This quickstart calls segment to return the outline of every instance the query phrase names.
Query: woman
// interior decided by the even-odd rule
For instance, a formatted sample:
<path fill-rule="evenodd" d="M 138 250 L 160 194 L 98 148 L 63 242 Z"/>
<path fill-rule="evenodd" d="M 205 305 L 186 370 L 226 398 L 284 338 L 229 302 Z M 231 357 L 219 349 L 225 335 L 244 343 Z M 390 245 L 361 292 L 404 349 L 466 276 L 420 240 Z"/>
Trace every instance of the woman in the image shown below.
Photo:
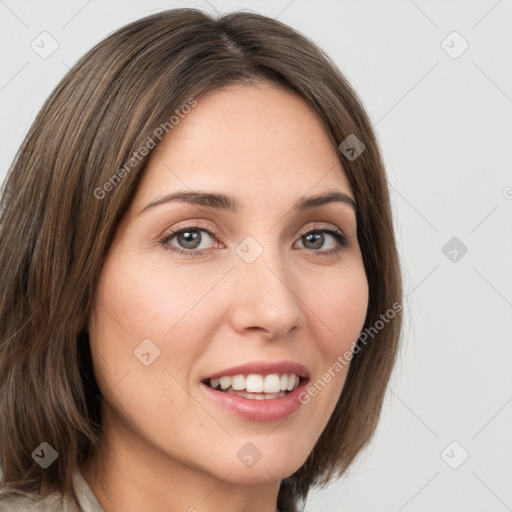
<path fill-rule="evenodd" d="M 279 22 L 257 14 L 236 11 L 216 19 L 194 9 L 176 9 L 144 18 L 115 32 L 86 54 L 61 81 L 36 118 L 7 177 L 2 198 L 0 270 L 0 454 L 3 476 L 0 504 L 15 511 L 38 503 L 38 510 L 101 510 L 105 512 L 155 510 L 297 511 L 312 487 L 341 476 L 370 439 L 377 425 L 386 387 L 396 355 L 401 327 L 401 280 L 385 172 L 372 126 L 357 96 L 333 63 L 311 41 Z"/>

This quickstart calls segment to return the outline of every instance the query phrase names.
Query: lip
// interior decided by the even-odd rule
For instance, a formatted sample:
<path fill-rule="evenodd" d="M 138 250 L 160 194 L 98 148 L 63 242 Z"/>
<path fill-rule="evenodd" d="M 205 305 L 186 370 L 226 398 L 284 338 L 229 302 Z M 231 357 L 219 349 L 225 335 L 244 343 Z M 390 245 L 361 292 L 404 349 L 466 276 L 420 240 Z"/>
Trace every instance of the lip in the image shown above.
<path fill-rule="evenodd" d="M 301 379 L 298 387 L 283 397 L 279 398 L 258 400 L 241 397 L 213 389 L 203 382 L 200 383 L 200 387 L 207 397 L 218 407 L 228 411 L 245 420 L 256 422 L 271 422 L 281 420 L 296 412 L 302 404 L 299 399 L 299 396 L 306 388 L 309 378 Z"/>
<path fill-rule="evenodd" d="M 291 361 L 269 362 L 258 361 L 240 365 L 219 371 L 201 378 L 201 381 L 214 378 L 219 378 L 223 376 L 245 375 L 254 374 L 267 375 L 277 373 L 281 374 L 288 373 L 294 373 L 300 377 L 305 379 L 309 379 L 309 371 L 305 366 L 299 363 Z"/>

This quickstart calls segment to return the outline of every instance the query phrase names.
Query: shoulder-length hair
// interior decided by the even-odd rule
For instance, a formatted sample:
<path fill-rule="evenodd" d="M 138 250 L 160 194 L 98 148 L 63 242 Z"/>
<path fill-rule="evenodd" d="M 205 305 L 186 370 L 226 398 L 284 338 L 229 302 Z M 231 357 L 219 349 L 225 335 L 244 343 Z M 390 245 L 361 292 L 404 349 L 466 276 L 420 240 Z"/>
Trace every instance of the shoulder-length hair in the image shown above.
<path fill-rule="evenodd" d="M 132 198 L 151 152 L 138 153 L 181 108 L 207 91 L 226 85 L 270 81 L 295 91 L 320 117 L 335 149 L 351 134 L 364 143 L 364 151 L 354 160 L 337 151 L 357 202 L 357 233 L 369 286 L 369 303 L 363 331 L 376 330 L 370 341 L 358 339 L 343 391 L 330 420 L 303 466 L 281 482 L 278 503 L 282 510 L 294 510 L 313 485 L 322 485 L 342 474 L 373 435 L 379 418 L 385 391 L 396 357 L 401 329 L 402 282 L 384 166 L 374 131 L 361 101 L 333 62 L 309 39 L 276 20 L 252 12 L 234 12 L 215 18 L 195 9 L 173 9 L 140 19 L 111 34 L 81 58 L 59 83 L 38 114 L 14 160 L 3 187 L 1 200 L 0 243 L 0 455 L 4 490 L 31 493 L 47 493 L 51 488 L 73 497 L 72 473 L 98 449 L 101 432 L 101 397 L 95 381 L 88 344 L 84 336 L 96 284 L 116 229 Z M 30 456 L 43 441 L 48 443 L 58 452 L 58 459 L 44 470 Z M 393 320 L 382 322 L 382 315 L 393 308 Z"/>

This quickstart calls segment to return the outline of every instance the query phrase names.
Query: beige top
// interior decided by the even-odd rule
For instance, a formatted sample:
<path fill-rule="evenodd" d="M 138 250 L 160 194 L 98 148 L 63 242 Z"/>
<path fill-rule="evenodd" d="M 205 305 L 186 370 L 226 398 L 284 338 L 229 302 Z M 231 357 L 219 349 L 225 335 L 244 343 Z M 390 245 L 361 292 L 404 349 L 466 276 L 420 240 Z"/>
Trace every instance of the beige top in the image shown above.
<path fill-rule="evenodd" d="M 4 495 L 0 491 L 0 512 L 79 512 L 76 506 L 72 500 L 68 498 L 63 500 L 60 493 L 56 492 L 41 500 L 24 496 L 8 497 Z M 86 481 L 77 469 L 73 478 L 77 495 L 81 506 L 84 512 L 104 512 Z"/>
<path fill-rule="evenodd" d="M 68 498 L 63 500 L 59 491 L 51 494 L 44 499 L 40 500 L 26 496 L 22 496 L 8 497 L 0 493 L 0 512 L 79 512 L 76 506 L 72 500 Z M 76 491 L 81 506 L 84 512 L 104 512 L 86 481 L 77 469 L 73 477 Z"/>

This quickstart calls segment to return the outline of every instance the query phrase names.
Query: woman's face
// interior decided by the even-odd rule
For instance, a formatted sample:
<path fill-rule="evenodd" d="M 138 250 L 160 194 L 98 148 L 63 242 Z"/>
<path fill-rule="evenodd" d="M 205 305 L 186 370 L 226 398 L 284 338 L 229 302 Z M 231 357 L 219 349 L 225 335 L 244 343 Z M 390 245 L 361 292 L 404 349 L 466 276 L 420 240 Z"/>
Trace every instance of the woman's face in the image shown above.
<path fill-rule="evenodd" d="M 368 303 L 368 287 L 357 235 L 356 214 L 350 203 L 338 200 L 311 202 L 295 206 L 313 197 L 336 193 L 354 198 L 335 149 L 313 111 L 299 97 L 272 84 L 228 86 L 197 97 L 197 104 L 154 149 L 131 206 L 118 230 L 100 278 L 89 327 L 91 349 L 97 380 L 105 399 L 104 421 L 105 437 L 129 448 L 139 468 L 194 470 L 236 483 L 279 481 L 296 471 L 304 462 L 327 423 L 342 391 L 348 368 L 333 372 L 337 360 L 349 349 L 363 327 Z M 318 393 L 305 404 L 299 399 L 319 378 Z M 169 200 L 175 194 L 198 194 L 182 200 Z M 330 370 L 331 378 L 321 377 Z"/>

